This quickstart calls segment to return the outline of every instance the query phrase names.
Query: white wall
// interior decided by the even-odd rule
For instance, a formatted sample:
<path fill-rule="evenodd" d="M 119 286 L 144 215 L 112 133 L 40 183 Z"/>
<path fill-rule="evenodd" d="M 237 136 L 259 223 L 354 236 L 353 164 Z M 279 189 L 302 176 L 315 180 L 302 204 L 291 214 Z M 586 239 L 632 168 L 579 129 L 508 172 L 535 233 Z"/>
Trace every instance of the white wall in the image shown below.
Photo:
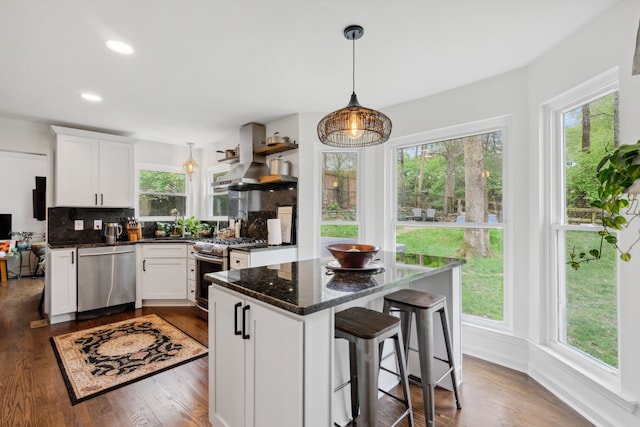
<path fill-rule="evenodd" d="M 631 76 L 631 68 L 640 14 L 640 1 L 626 0 L 599 17 L 529 66 L 530 144 L 528 154 L 531 161 L 531 170 L 529 186 L 531 219 L 527 241 L 531 243 L 528 255 L 531 261 L 530 300 L 532 307 L 529 320 L 530 330 L 528 337 L 537 347 L 531 353 L 529 370 L 536 379 L 559 395 L 599 425 L 640 425 L 640 415 L 635 408 L 635 402 L 640 400 L 640 345 L 635 328 L 640 322 L 640 311 L 636 308 L 640 297 L 640 287 L 637 279 L 640 275 L 639 255 L 637 249 L 631 263 L 620 263 L 620 280 L 619 309 L 621 345 L 619 351 L 621 385 L 606 389 L 590 378 L 589 373 L 578 372 L 559 361 L 544 346 L 548 339 L 548 330 L 544 328 L 548 316 L 549 264 L 544 244 L 547 240 L 546 228 L 549 221 L 545 213 L 548 209 L 547 191 L 549 171 L 548 164 L 544 161 L 545 147 L 540 138 L 540 124 L 539 109 L 542 104 L 574 87 L 614 67 L 619 67 L 620 119 L 620 135 L 622 143 L 635 143 L 640 137 L 640 76 Z M 634 233 L 630 232 L 621 237 L 626 240 Z"/>
<path fill-rule="evenodd" d="M 19 153 L 0 150 L 0 182 L 3 183 L 0 198 L 0 213 L 7 214 L 12 214 L 12 231 L 31 231 L 37 233 L 44 233 L 46 228 L 46 221 L 39 221 L 33 217 L 33 206 L 32 191 L 35 187 L 35 176 L 48 176 L 48 160 L 46 155 Z M 33 241 L 42 241 L 41 237 Z"/>
<path fill-rule="evenodd" d="M 48 178 L 47 187 L 50 188 L 49 172 L 50 158 L 49 154 L 51 135 L 47 125 L 6 118 L 0 118 L 0 182 L 3 186 L 0 198 L 0 213 L 12 213 L 12 231 L 31 231 L 42 234 L 46 232 L 46 221 L 38 221 L 33 218 L 32 203 L 32 191 L 35 187 L 35 176 L 44 176 Z M 18 259 L 11 258 L 8 266 L 10 271 L 17 272 L 18 268 Z M 51 191 L 47 190 L 47 200 L 51 201 Z M 42 241 L 41 236 L 35 236 L 32 241 Z"/>

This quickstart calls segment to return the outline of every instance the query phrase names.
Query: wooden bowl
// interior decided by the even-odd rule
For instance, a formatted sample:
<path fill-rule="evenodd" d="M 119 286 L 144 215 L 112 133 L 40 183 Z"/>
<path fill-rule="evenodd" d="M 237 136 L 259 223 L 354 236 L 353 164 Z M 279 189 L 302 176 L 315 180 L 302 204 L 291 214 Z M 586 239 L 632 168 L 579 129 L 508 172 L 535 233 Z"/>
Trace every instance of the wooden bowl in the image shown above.
<path fill-rule="evenodd" d="M 343 268 L 362 268 L 366 266 L 380 249 L 378 246 L 366 244 L 337 243 L 328 245 L 327 248 L 329 251 Z"/>

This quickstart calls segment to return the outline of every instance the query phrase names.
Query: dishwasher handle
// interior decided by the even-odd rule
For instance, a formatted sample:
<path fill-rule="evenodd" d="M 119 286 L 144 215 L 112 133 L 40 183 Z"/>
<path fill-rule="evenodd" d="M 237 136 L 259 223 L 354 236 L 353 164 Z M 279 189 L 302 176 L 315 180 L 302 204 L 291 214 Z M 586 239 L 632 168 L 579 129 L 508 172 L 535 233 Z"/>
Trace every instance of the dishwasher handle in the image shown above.
<path fill-rule="evenodd" d="M 96 256 L 111 255 L 117 255 L 134 253 L 136 249 L 128 249 L 120 248 L 120 249 L 109 251 L 92 251 L 89 249 L 80 249 L 78 252 L 78 257 Z"/>

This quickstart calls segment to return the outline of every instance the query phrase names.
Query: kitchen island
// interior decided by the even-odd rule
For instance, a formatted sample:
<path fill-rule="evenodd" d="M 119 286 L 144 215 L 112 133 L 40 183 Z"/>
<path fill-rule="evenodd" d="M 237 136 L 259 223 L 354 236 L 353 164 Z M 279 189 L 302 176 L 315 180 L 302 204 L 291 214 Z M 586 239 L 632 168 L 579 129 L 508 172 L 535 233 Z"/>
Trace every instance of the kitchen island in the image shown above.
<path fill-rule="evenodd" d="M 332 258 L 309 260 L 208 274 L 205 279 L 212 283 L 209 292 L 209 344 L 210 348 L 209 381 L 209 419 L 213 426 L 235 427 L 244 426 L 332 426 L 334 422 L 343 423 L 348 420 L 348 386 L 337 392 L 332 391 L 348 377 L 347 344 L 334 338 L 334 313 L 353 306 L 362 306 L 381 311 L 384 294 L 403 288 L 425 290 L 446 296 L 451 324 L 452 344 L 459 382 L 462 378 L 462 363 L 460 339 L 461 325 L 461 266 L 465 260 L 381 251 L 366 270 L 342 271 Z M 417 374 L 417 356 L 410 356 L 410 373 Z M 392 387 L 396 379 L 381 377 L 380 386 Z M 443 356 L 443 350 L 436 349 L 436 355 Z"/>

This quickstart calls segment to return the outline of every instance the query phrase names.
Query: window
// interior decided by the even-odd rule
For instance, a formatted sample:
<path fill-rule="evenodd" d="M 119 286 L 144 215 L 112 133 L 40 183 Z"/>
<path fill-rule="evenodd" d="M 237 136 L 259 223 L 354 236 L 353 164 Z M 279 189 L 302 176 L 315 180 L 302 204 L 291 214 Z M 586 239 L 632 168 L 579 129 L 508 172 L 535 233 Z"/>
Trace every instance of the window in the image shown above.
<path fill-rule="evenodd" d="M 177 172 L 155 169 L 148 167 L 138 169 L 138 215 L 146 219 L 171 217 L 170 211 L 175 208 L 182 213 L 186 213 L 187 201 L 187 175 L 183 172 Z"/>
<path fill-rule="evenodd" d="M 504 131 L 501 127 L 478 132 L 468 128 L 469 133 L 446 139 L 434 138 L 431 142 L 424 136 L 408 144 L 399 143 L 395 152 L 396 194 L 396 215 L 395 240 L 397 249 L 410 253 L 465 258 L 467 263 L 462 267 L 462 307 L 465 314 L 473 316 L 472 320 L 492 323 L 505 321 L 505 282 L 504 278 L 505 228 L 503 213 L 503 145 Z"/>
<path fill-rule="evenodd" d="M 351 151 L 322 151 L 321 156 L 321 171 L 322 175 L 321 184 L 322 209 L 320 241 L 321 245 L 321 256 L 327 256 L 326 245 L 335 242 L 357 242 L 359 234 L 359 220 L 358 209 L 359 203 L 358 180 L 358 153 Z"/>
<path fill-rule="evenodd" d="M 554 286 L 555 305 L 554 316 L 555 320 L 551 338 L 555 345 L 578 359 L 583 359 L 612 368 L 618 368 L 617 257 L 615 250 L 608 245 L 603 246 L 602 257 L 598 262 L 590 263 L 577 270 L 572 269 L 566 264 L 570 251 L 599 247 L 600 211 L 590 206 L 590 200 L 597 198 L 595 172 L 597 164 L 607 151 L 611 151 L 619 145 L 617 132 L 618 116 L 618 92 L 614 81 L 603 76 L 604 80 L 594 81 L 590 88 L 579 89 L 566 96 L 567 102 L 559 101 L 551 110 L 552 135 L 557 135 L 551 145 L 556 148 L 556 177 L 553 182 L 554 206 L 558 206 L 552 213 L 552 233 L 555 245 L 556 266 Z"/>
<path fill-rule="evenodd" d="M 213 185 L 219 177 L 227 174 L 229 170 L 229 165 L 224 166 L 218 166 L 213 168 L 209 168 L 208 173 L 209 178 L 208 187 L 208 205 L 207 214 L 212 220 L 225 221 L 228 219 L 229 206 L 228 201 L 228 188 L 217 188 Z"/>

